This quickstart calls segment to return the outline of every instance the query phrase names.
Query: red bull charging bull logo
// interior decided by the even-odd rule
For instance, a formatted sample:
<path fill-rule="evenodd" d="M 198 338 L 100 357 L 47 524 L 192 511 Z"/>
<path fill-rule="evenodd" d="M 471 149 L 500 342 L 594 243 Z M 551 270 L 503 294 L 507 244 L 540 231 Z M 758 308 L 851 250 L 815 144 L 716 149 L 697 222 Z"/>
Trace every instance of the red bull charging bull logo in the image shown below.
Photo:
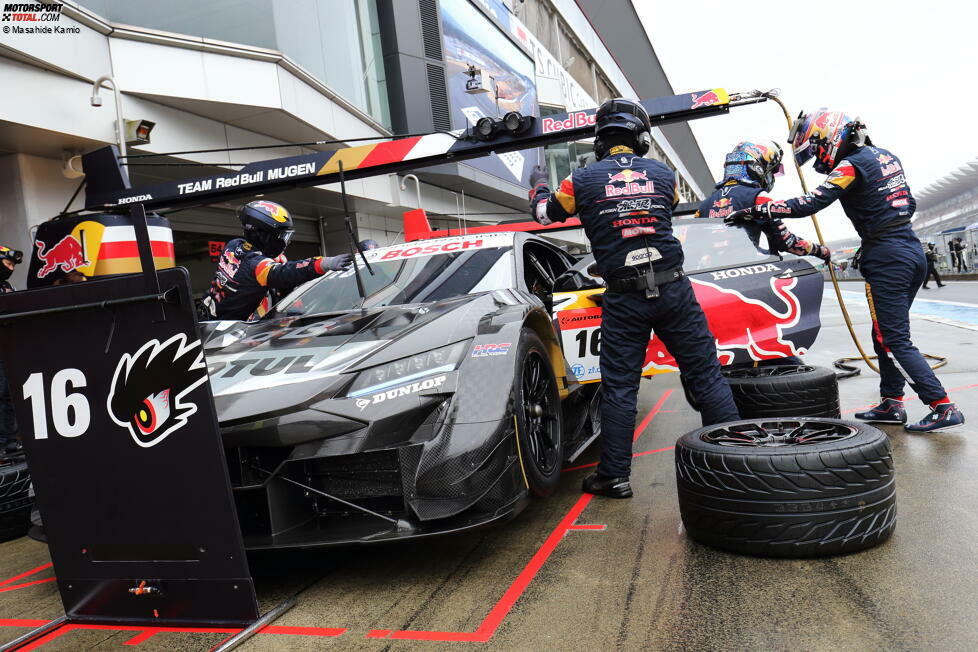
<path fill-rule="evenodd" d="M 654 192 L 654 186 L 652 181 L 648 179 L 646 172 L 642 171 L 634 171 L 630 169 L 626 169 L 614 174 L 609 174 L 608 182 L 605 186 L 605 196 L 610 197 L 638 194 L 650 194 Z M 617 186 L 613 184 L 625 184 L 622 186 Z M 646 183 L 638 183 L 643 180 Z"/>
<path fill-rule="evenodd" d="M 47 245 L 40 241 L 35 241 L 38 259 L 44 264 L 37 274 L 37 278 L 43 278 L 59 268 L 65 273 L 90 264 L 86 259 L 82 245 L 73 235 L 67 235 L 56 244 L 45 250 Z"/>
<path fill-rule="evenodd" d="M 709 91 L 700 95 L 692 94 L 692 104 L 691 108 L 695 109 L 708 106 L 712 106 L 721 102 L 721 99 L 715 91 Z"/>
<path fill-rule="evenodd" d="M 797 279 L 775 277 L 770 280 L 773 293 L 784 303 L 784 310 L 779 310 L 763 302 L 746 297 L 740 292 L 703 281 L 693 280 L 692 284 L 698 301 L 703 307 L 708 320 L 709 327 L 716 340 L 719 361 L 725 365 L 734 362 L 737 351 L 745 351 L 751 360 L 755 361 L 800 355 L 806 351 L 783 338 L 783 329 L 792 327 L 798 323 L 801 312 L 800 300 L 790 291 L 797 285 Z M 677 364 L 660 339 L 654 333 L 647 348 L 644 366 L 645 370 L 649 368 L 675 370 Z"/>

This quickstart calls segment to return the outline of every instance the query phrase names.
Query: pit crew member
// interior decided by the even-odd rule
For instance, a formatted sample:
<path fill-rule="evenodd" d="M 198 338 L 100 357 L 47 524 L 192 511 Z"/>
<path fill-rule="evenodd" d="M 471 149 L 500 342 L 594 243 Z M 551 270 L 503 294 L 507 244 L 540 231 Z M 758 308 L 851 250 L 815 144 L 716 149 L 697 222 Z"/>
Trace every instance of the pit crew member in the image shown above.
<path fill-rule="evenodd" d="M 931 410 L 922 420 L 905 428 L 913 432 L 932 432 L 956 427 L 964 423 L 964 418 L 911 340 L 909 310 L 917 291 L 926 277 L 927 265 L 922 246 L 910 224 L 916 205 L 899 159 L 887 150 L 874 146 L 862 121 L 847 114 L 822 108 L 810 114 L 801 114 L 793 126 L 790 138 L 797 162 L 802 164 L 813 158 L 815 171 L 829 174 L 825 182 L 808 194 L 794 199 L 772 202 L 735 212 L 727 220 L 806 217 L 838 200 L 861 238 L 861 269 L 866 282 L 866 294 L 871 313 L 873 340 L 880 367 L 880 404 L 854 416 L 865 421 L 906 424 L 907 418 L 903 403 L 904 386 L 907 381 Z"/>
<path fill-rule="evenodd" d="M 601 452 L 597 471 L 583 480 L 583 491 L 614 498 L 627 498 L 633 495 L 629 480 L 639 383 L 652 328 L 673 354 L 701 410 L 704 425 L 739 419 L 729 386 L 721 374 L 713 336 L 683 270 L 683 251 L 672 231 L 672 209 L 678 201 L 676 174 L 662 162 L 643 158 L 651 143 L 651 122 L 643 106 L 627 99 L 611 99 L 603 103 L 596 112 L 594 151 L 599 161 L 571 173 L 554 192 L 547 187 L 547 170 L 538 166 L 531 175 L 530 210 L 535 220 L 544 225 L 578 214 L 593 250 L 598 271 L 608 286 L 603 299 L 601 366 L 603 386 Z"/>
<path fill-rule="evenodd" d="M 332 270 L 347 269 L 352 263 L 352 254 L 342 254 L 332 257 L 318 257 L 289 262 L 284 259 L 284 251 L 294 233 L 292 217 L 286 208 L 274 202 L 258 200 L 239 207 L 237 214 L 244 230 L 244 237 L 230 240 L 225 246 L 220 257 L 214 279 L 200 307 L 201 319 L 243 320 L 264 315 L 270 305 L 269 292 L 287 293 L 297 286 Z"/>
<path fill-rule="evenodd" d="M 5 447 L 13 441 L 17 433 L 17 427 L 14 409 L 6 377 L 4 364 L 0 360 L 0 447 Z M 8 281 L 15 269 L 16 265 L 23 261 L 23 252 L 4 246 L 0 246 L 0 293 L 7 293 L 16 291 Z"/>
<path fill-rule="evenodd" d="M 773 189 L 776 175 L 781 172 L 783 152 L 781 147 L 772 141 L 758 140 L 738 143 L 731 152 L 726 155 L 722 179 L 716 186 L 714 192 L 701 203 L 694 217 L 725 218 L 737 210 L 774 201 L 767 193 Z M 772 219 L 760 225 L 774 251 L 784 251 L 800 256 L 812 255 L 828 262 L 831 255 L 827 247 L 803 239 L 790 232 L 780 219 Z"/>

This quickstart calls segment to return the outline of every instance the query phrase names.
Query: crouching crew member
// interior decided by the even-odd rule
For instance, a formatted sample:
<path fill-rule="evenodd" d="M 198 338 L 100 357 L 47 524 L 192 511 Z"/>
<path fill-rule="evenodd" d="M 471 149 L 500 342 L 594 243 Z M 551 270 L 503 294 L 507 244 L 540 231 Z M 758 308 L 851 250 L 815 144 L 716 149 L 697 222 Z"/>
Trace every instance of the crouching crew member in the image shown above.
<path fill-rule="evenodd" d="M 538 166 L 531 176 L 530 208 L 534 219 L 544 225 L 578 214 L 593 250 L 598 270 L 608 286 L 603 298 L 601 366 L 603 388 L 601 449 L 598 469 L 582 483 L 585 492 L 617 498 L 632 497 L 629 480 L 639 384 L 652 328 L 674 356 L 701 410 L 704 425 L 739 419 L 729 386 L 720 371 L 714 339 L 688 279 L 682 274 L 683 251 L 671 228 L 672 209 L 678 201 L 676 174 L 662 162 L 643 158 L 651 143 L 651 122 L 642 105 L 625 99 L 611 99 L 602 104 L 596 112 L 594 151 L 599 161 L 574 171 L 552 192 L 547 186 L 547 172 Z"/>
<path fill-rule="evenodd" d="M 801 115 L 793 125 L 791 139 L 799 165 L 813 158 L 815 170 L 829 175 L 824 183 L 807 195 L 789 200 L 768 203 L 733 213 L 729 220 L 809 217 L 838 199 L 861 238 L 861 270 L 866 281 L 866 292 L 872 319 L 873 340 L 880 367 L 880 405 L 854 416 L 865 421 L 906 424 L 907 418 L 903 405 L 903 388 L 907 381 L 931 410 L 920 422 L 905 427 L 910 432 L 930 432 L 952 428 L 964 423 L 964 416 L 952 402 L 931 368 L 911 341 L 909 309 L 927 273 L 927 265 L 921 244 L 910 225 L 916 203 L 907 184 L 900 160 L 889 151 L 874 146 L 862 121 L 847 114 L 820 109 L 814 113 Z"/>
<path fill-rule="evenodd" d="M 332 270 L 347 269 L 352 263 L 352 254 L 343 254 L 332 257 L 318 257 L 289 262 L 284 260 L 284 251 L 294 233 L 292 218 L 285 207 L 271 201 L 254 201 L 238 208 L 237 214 L 244 228 L 244 237 L 233 239 L 225 245 L 218 263 L 215 277 L 201 305 L 200 314 L 201 319 L 244 320 L 265 315 L 270 303 L 270 292 L 287 293 L 299 285 Z"/>
<path fill-rule="evenodd" d="M 726 155 L 722 179 L 716 186 L 715 191 L 701 203 L 695 217 L 725 218 L 735 211 L 774 201 L 767 193 L 773 189 L 776 175 L 781 172 L 783 152 L 781 147 L 772 141 L 760 140 L 739 142 L 732 151 Z M 774 252 L 783 251 L 800 256 L 814 256 L 828 262 L 831 254 L 827 247 L 803 239 L 790 232 L 780 219 L 772 219 L 761 224 L 761 229 L 767 237 L 769 245 Z"/>

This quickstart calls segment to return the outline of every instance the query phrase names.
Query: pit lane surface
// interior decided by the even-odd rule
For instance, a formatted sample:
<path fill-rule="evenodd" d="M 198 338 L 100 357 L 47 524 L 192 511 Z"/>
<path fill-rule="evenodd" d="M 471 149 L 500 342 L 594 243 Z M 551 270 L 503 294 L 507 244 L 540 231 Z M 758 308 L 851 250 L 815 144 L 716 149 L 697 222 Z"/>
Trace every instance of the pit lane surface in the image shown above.
<path fill-rule="evenodd" d="M 671 448 L 677 436 L 699 424 L 697 416 L 687 406 L 674 373 L 642 384 L 633 479 L 636 498 L 622 502 L 582 496 L 578 485 L 588 468 L 568 469 L 556 496 L 535 502 L 514 521 L 494 529 L 414 543 L 252 557 L 252 566 L 263 611 L 297 590 L 300 604 L 243 647 L 250 650 L 305 649 L 434 650 L 454 641 L 455 648 L 529 649 L 720 650 L 764 649 L 859 650 L 869 649 L 968 650 L 978 649 L 978 565 L 975 561 L 978 520 L 974 507 L 978 493 L 978 368 L 975 331 L 914 317 L 915 340 L 923 351 L 951 356 L 939 375 L 972 421 L 961 430 L 921 437 L 888 426 L 897 466 L 899 520 L 894 539 L 880 547 L 845 557 L 799 561 L 749 558 L 713 551 L 687 540 L 680 528 Z M 25 538 L 0 545 L 0 642 L 62 614 L 45 546 Z M 60 629 L 38 643 L 45 650 L 100 649 L 207 650 L 232 632 L 108 627 Z M 808 361 L 822 365 L 855 353 L 830 291 L 823 306 L 823 329 Z M 844 412 L 852 413 L 876 400 L 877 378 L 866 372 L 840 384 Z M 853 301 L 850 310 L 868 347 L 868 311 Z M 912 419 L 925 413 L 918 401 L 907 402 Z M 956 287 L 965 304 L 976 285 Z"/>

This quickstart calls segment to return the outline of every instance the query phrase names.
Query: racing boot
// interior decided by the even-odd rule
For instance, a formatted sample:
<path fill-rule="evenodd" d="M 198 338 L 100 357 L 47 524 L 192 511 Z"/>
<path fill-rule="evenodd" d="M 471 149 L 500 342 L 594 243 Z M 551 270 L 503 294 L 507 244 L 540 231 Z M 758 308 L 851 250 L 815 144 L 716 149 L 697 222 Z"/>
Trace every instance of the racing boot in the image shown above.
<path fill-rule="evenodd" d="M 582 481 L 582 492 L 618 499 L 630 498 L 634 495 L 628 477 L 606 478 L 594 472 Z"/>
<path fill-rule="evenodd" d="M 954 403 L 943 403 L 932 407 L 932 411 L 920 421 L 914 424 L 905 426 L 905 430 L 912 432 L 918 432 L 925 433 L 950 430 L 959 427 L 965 423 L 964 416 Z"/>
<path fill-rule="evenodd" d="M 907 417 L 902 400 L 894 398 L 886 398 L 884 397 L 879 405 L 873 407 L 867 411 L 854 414 L 855 418 L 865 422 L 876 423 L 906 424 Z"/>

